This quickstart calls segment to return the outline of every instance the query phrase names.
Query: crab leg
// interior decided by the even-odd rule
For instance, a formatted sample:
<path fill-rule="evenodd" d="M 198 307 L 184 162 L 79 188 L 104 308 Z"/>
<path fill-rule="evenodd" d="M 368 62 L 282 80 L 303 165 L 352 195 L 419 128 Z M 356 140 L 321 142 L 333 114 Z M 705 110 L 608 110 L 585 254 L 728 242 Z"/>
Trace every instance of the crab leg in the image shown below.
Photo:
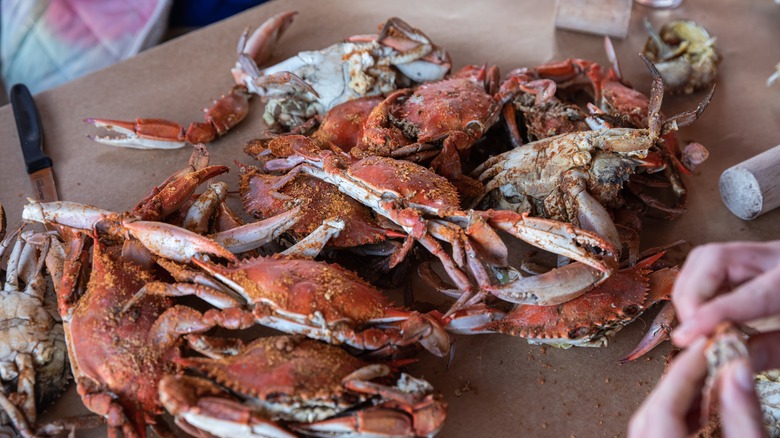
<path fill-rule="evenodd" d="M 217 182 L 213 183 L 209 183 L 207 190 L 198 196 L 198 197 L 188 210 L 182 225 L 182 227 L 199 234 L 205 234 L 208 230 L 209 222 L 220 203 L 223 202 L 227 195 L 228 187 L 226 183 L 222 182 Z"/>
<path fill-rule="evenodd" d="M 344 221 L 338 219 L 325 222 L 303 239 L 298 242 L 293 246 L 282 252 L 282 255 L 300 258 L 315 258 L 322 250 L 330 239 L 337 236 L 345 227 Z"/>
<path fill-rule="evenodd" d="M 243 86 L 235 86 L 230 92 L 213 101 L 210 107 L 204 109 L 204 122 L 192 122 L 186 130 L 178 123 L 163 119 L 149 118 L 138 118 L 134 121 L 127 121 L 98 118 L 86 118 L 83 122 L 91 124 L 98 128 L 104 128 L 117 136 L 109 136 L 87 135 L 91 140 L 107 145 L 143 149 L 177 149 L 183 147 L 188 143 L 193 144 L 207 143 L 224 134 L 247 116 L 249 108 L 249 95 Z"/>
<path fill-rule="evenodd" d="M 225 166 L 210 166 L 190 172 L 188 172 L 165 185 L 159 192 L 138 204 L 130 213 L 137 216 L 144 220 L 159 220 L 178 210 L 182 204 L 189 200 L 197 188 L 201 184 L 210 179 L 227 172 L 229 169 Z"/>
<path fill-rule="evenodd" d="M 17 392 L 24 396 L 20 406 L 30 424 L 35 424 L 37 415 L 35 403 L 35 372 L 32 358 L 30 354 L 19 354 L 14 360 L 18 373 Z"/>
<path fill-rule="evenodd" d="M 593 232 L 597 235 L 602 237 L 618 250 L 622 249 L 622 245 L 617 228 L 612 218 L 606 208 L 587 191 L 587 181 L 588 177 L 586 173 L 578 169 L 572 169 L 563 174 L 561 187 L 562 191 L 570 198 L 572 203 L 576 205 L 577 217 L 576 225 L 584 230 Z"/>
<path fill-rule="evenodd" d="M 257 248 L 277 238 L 296 223 L 300 218 L 300 207 L 296 207 L 286 212 L 261 221 L 254 222 L 210 235 L 210 238 L 230 251 L 237 254 Z"/>
<path fill-rule="evenodd" d="M 1 242 L 4 238 L 6 233 L 6 228 L 7 224 L 4 209 L 1 203 L 0 205 L 0 240 Z M 2 256 L 2 253 L 0 253 L 0 256 Z"/>
<path fill-rule="evenodd" d="M 432 220 L 428 222 L 431 235 L 441 240 L 449 242 L 452 247 L 460 268 L 467 269 L 472 275 L 476 281 L 479 287 L 478 291 L 473 298 L 470 290 L 466 289 L 453 306 L 453 310 L 459 308 L 466 302 L 472 300 L 480 300 L 484 298 L 491 283 L 490 275 L 474 247 L 466 236 L 462 229 L 458 229 L 456 225 L 452 224 L 448 225 Z"/>
<path fill-rule="evenodd" d="M 34 438 L 36 435 L 30 426 L 30 422 L 26 418 L 23 411 L 0 391 L 0 407 L 9 418 L 13 425 L 19 433 L 19 435 L 25 438 Z"/>
<path fill-rule="evenodd" d="M 84 231 L 88 231 L 93 230 L 97 223 L 110 218 L 116 217 L 117 213 L 88 205 L 65 201 L 42 203 L 31 200 L 28 204 L 24 206 L 22 216 L 23 220 L 44 223 L 50 223 Z"/>

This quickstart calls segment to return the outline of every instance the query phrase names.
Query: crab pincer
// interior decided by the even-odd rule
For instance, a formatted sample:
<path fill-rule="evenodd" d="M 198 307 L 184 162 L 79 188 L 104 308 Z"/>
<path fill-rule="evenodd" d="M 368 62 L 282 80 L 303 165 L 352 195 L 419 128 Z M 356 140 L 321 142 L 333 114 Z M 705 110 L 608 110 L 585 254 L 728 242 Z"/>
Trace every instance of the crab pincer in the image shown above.
<path fill-rule="evenodd" d="M 110 136 L 87 135 L 91 140 L 107 145 L 141 149 L 176 149 L 181 148 L 188 144 L 199 144 L 208 143 L 225 134 L 247 116 L 249 109 L 249 95 L 243 86 L 235 86 L 230 92 L 213 101 L 209 107 L 204 109 L 204 122 L 192 122 L 187 129 L 175 122 L 163 119 L 153 118 L 138 118 L 134 121 L 126 121 L 101 118 L 86 118 L 84 122 L 99 128 L 103 128 L 116 135 Z"/>

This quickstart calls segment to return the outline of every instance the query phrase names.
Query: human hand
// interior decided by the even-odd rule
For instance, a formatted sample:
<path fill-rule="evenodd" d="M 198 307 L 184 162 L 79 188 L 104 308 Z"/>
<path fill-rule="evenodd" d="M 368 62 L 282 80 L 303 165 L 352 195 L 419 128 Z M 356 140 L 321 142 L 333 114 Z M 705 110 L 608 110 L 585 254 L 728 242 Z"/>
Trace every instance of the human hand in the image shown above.
<path fill-rule="evenodd" d="M 701 396 L 705 378 L 707 374 L 707 363 L 704 353 L 707 342 L 706 338 L 699 338 L 675 359 L 657 386 L 631 418 L 628 434 L 629 438 L 678 438 L 687 437 L 699 429 Z M 729 363 L 719 372 L 719 409 L 723 435 L 727 437 L 762 437 L 767 434 L 763 427 L 760 406 L 756 397 L 753 379 L 753 366 L 748 358 L 740 358 Z M 767 345 L 777 344 L 777 333 L 774 338 L 763 337 L 756 342 L 758 350 L 764 349 Z M 766 366 L 768 362 L 761 362 L 761 367 Z"/>
<path fill-rule="evenodd" d="M 672 292 L 672 299 L 680 325 L 671 335 L 674 343 L 682 347 L 690 346 L 695 339 L 709 334 L 721 322 L 726 320 L 741 323 L 780 313 L 780 240 L 768 242 L 734 242 L 702 245 L 691 252 L 681 270 Z"/>

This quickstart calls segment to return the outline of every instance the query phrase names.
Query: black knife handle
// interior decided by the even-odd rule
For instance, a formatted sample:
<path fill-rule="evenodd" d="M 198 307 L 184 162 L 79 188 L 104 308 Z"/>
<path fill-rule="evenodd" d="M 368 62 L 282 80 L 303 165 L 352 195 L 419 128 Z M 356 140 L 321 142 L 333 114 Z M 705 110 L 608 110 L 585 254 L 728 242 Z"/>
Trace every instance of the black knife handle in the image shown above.
<path fill-rule="evenodd" d="M 21 142 L 26 165 L 27 173 L 31 174 L 39 170 L 52 166 L 52 161 L 43 151 L 43 136 L 41 120 L 32 96 L 28 88 L 23 84 L 15 84 L 11 89 L 9 95 L 9 100 L 12 105 L 19 137 Z"/>

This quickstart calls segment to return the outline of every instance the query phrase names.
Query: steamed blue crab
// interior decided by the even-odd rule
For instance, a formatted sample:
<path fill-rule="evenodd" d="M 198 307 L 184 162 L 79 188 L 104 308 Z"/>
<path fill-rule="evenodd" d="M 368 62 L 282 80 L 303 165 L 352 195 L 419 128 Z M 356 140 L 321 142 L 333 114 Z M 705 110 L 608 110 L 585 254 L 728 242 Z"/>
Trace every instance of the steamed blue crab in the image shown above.
<path fill-rule="evenodd" d="M 232 71 L 236 82 L 245 86 L 250 92 L 267 98 L 264 120 L 270 126 L 281 126 L 290 130 L 316 115 L 323 115 L 334 106 L 360 97 L 380 95 L 414 83 L 440 80 L 450 71 L 451 63 L 448 53 L 437 46 L 422 32 L 396 17 L 390 18 L 382 27 L 379 35 L 358 35 L 317 51 L 304 51 L 278 64 L 261 70 L 254 60 L 265 58 L 272 49 L 270 44 L 281 36 L 297 12 L 289 11 L 274 16 L 247 38 L 246 33 L 239 39 L 239 59 Z"/>
<path fill-rule="evenodd" d="M 437 46 L 422 32 L 398 18 L 389 18 L 378 35 L 357 35 L 318 51 L 304 51 L 283 62 L 263 69 L 259 67 L 270 59 L 278 40 L 291 23 L 297 12 L 287 11 L 272 16 L 250 35 L 247 30 L 240 37 L 237 48 L 238 59 L 231 71 L 236 83 L 230 92 L 213 101 L 211 106 L 204 110 L 204 121 L 191 123 L 188 129 L 172 121 L 154 118 L 139 118 L 134 121 L 125 121 L 102 118 L 89 118 L 84 121 L 116 135 L 106 136 L 88 136 L 96 142 L 117 146 L 148 149 L 169 149 L 182 147 L 186 144 L 207 143 L 226 133 L 248 116 L 250 96 L 256 95 L 265 100 L 264 122 L 275 130 L 293 130 L 316 116 L 322 116 L 334 106 L 360 97 L 381 95 L 417 83 L 442 79 L 450 71 L 451 63 L 448 53 Z"/>

